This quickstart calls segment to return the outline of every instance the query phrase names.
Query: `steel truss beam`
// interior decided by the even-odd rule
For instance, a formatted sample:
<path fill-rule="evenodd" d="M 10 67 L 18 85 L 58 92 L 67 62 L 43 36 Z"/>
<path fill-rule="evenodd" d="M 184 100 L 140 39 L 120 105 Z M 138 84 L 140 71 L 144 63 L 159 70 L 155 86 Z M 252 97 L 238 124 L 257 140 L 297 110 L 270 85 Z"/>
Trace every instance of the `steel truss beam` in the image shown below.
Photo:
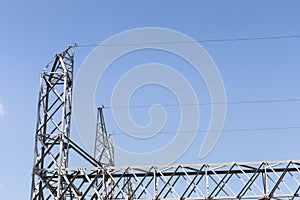
<path fill-rule="evenodd" d="M 75 142 L 70 139 L 71 103 L 72 98 L 73 66 L 74 47 L 70 47 L 62 53 L 55 56 L 53 60 L 47 65 L 41 76 L 34 155 L 34 162 L 32 174 L 32 181 L 31 200 L 44 200 L 53 199 L 57 200 L 110 199 L 209 199 L 291 199 L 300 198 L 300 161 L 255 162 L 251 163 L 230 163 L 187 165 L 151 166 L 131 167 L 103 167 L 100 163 L 78 146 Z M 70 155 L 75 156 L 74 160 L 80 159 L 84 161 L 84 167 L 71 167 L 69 160 Z M 129 193 L 128 188 L 131 188 Z"/>
<path fill-rule="evenodd" d="M 133 167 L 87 168 L 65 168 L 63 174 L 67 184 L 66 188 L 71 188 L 74 199 L 133 199 L 167 199 L 259 199 L 294 199 L 299 198 L 300 180 L 300 161 L 279 161 L 277 162 L 237 163 L 226 163 L 214 164 L 192 165 L 150 166 Z M 49 179 L 58 179 L 58 174 L 57 170 L 48 170 L 48 176 L 44 177 L 45 181 Z M 132 190 L 130 194 L 126 193 L 129 183 Z"/>
<path fill-rule="evenodd" d="M 149 167 L 142 167 L 112 168 L 111 173 L 113 180 L 113 186 L 110 192 L 114 194 L 114 199 L 124 198 L 123 193 L 120 188 L 124 187 L 121 180 L 129 177 L 131 181 L 133 192 L 131 195 L 135 195 L 139 199 L 294 199 L 299 197 L 300 179 L 300 161 L 279 161 L 275 162 L 231 163 L 192 165 L 175 165 L 159 167 L 155 166 Z"/>

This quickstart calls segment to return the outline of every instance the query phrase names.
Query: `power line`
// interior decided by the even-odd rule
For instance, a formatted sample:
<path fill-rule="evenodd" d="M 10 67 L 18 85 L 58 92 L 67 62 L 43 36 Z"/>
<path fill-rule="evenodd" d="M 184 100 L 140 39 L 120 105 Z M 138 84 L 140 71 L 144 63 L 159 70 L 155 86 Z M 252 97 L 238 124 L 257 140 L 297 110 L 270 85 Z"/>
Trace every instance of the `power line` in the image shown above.
<path fill-rule="evenodd" d="M 231 38 L 211 39 L 198 40 L 178 41 L 164 41 L 149 43 L 126 43 L 106 44 L 76 44 L 75 47 L 92 47 L 101 46 L 105 47 L 116 46 L 126 46 L 145 45 L 165 44 L 176 44 L 193 43 L 197 42 L 198 43 L 205 43 L 224 42 L 232 42 L 245 41 L 264 40 L 269 40 L 288 39 L 299 39 L 300 37 L 300 35 L 283 35 L 281 36 L 275 36 L 257 37 L 237 38 Z"/>
<path fill-rule="evenodd" d="M 199 133 L 216 132 L 221 132 L 219 131 L 225 132 L 229 132 L 227 133 L 234 132 L 241 132 L 258 131 L 264 131 L 281 130 L 298 129 L 300 129 L 300 126 L 286 126 L 284 127 L 276 127 L 258 128 L 237 128 L 231 129 L 213 130 L 209 130 L 211 131 L 205 130 L 199 130 L 193 131 L 191 130 L 181 131 L 181 133 L 188 133 L 186 134 Z M 172 134 L 180 132 L 178 130 L 176 131 L 163 131 L 157 133 L 159 134 Z M 133 134 L 150 134 L 150 132 L 136 132 L 134 133 L 130 133 Z M 112 134 L 117 135 L 123 135 L 127 133 L 122 132 L 117 132 Z"/>
<path fill-rule="evenodd" d="M 231 101 L 223 102 L 211 103 L 205 102 L 207 103 L 189 104 L 160 104 L 161 106 L 168 107 L 174 107 L 193 106 L 200 106 L 219 105 L 225 104 L 230 105 L 249 104 L 256 104 L 269 103 L 273 103 L 296 102 L 300 102 L 300 98 L 293 98 L 289 99 L 281 99 L 263 100 L 244 101 Z M 147 105 L 138 105 L 120 106 L 107 106 L 104 108 L 112 109 L 116 109 L 135 108 L 142 108 L 154 106 L 149 104 Z"/>

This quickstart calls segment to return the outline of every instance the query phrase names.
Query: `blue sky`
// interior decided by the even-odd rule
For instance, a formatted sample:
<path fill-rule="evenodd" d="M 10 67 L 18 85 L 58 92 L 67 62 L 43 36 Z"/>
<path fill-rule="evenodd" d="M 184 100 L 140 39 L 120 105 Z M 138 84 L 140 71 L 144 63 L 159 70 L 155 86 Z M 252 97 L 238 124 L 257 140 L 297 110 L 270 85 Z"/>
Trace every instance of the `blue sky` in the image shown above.
<path fill-rule="evenodd" d="M 278 36 L 300 35 L 299 13 L 300 1 L 261 1 L 257 0 L 241 1 L 236 0 L 220 1 L 93 1 L 89 2 L 75 1 L 2 1 L 0 5 L 0 24 L 1 28 L 0 47 L 0 135 L 0 155 L 2 162 L 0 173 L 0 199 L 29 199 L 33 151 L 39 81 L 39 75 L 42 69 L 55 54 L 62 51 L 71 44 L 97 44 L 114 34 L 134 28 L 149 27 L 162 27 L 176 30 L 198 40 L 237 38 L 250 38 Z M 201 43 L 215 62 L 222 76 L 229 102 L 287 99 L 300 99 L 300 68 L 300 38 L 279 39 L 226 42 L 205 42 Z M 284 102 L 241 104 L 228 104 L 224 131 L 214 149 L 206 158 L 199 160 L 198 155 L 199 147 L 204 137 L 199 133 L 189 149 L 177 162 L 189 163 L 295 159 L 299 158 L 298 144 L 300 128 L 275 129 L 282 127 L 299 127 L 300 101 L 288 101 Z M 154 61 L 172 64 L 181 63 L 179 59 L 163 53 L 146 51 L 127 57 L 116 62 L 106 78 L 113 77 L 114 81 L 122 73 L 115 68 L 124 64 L 128 68 L 137 64 L 153 62 L 152 55 L 156 57 Z M 147 105 L 151 103 L 161 103 L 176 102 L 170 94 L 160 88 L 151 87 L 136 93 L 130 105 Z M 194 77 L 192 70 L 183 70 L 201 98 L 200 103 L 206 103 L 210 100 L 202 80 Z M 104 85 L 99 85 L 96 96 L 96 105 L 109 104 L 109 88 L 113 88 L 113 82 L 106 81 Z M 143 152 L 148 150 L 117 133 L 115 137 L 117 145 L 135 147 Z M 93 48 L 76 48 L 76 73 L 85 58 Z M 133 117 L 140 124 L 147 124 L 146 108 L 132 109 Z M 203 131 L 207 127 L 210 107 L 201 107 L 202 124 L 198 129 Z M 105 109 L 108 130 L 120 133 L 112 120 L 111 109 Z M 171 132 L 177 128 L 169 121 L 164 131 Z M 269 130 L 240 131 L 235 129 L 261 129 Z M 74 129 L 73 137 L 80 143 L 79 137 Z M 161 135 L 168 140 L 172 135 Z"/>

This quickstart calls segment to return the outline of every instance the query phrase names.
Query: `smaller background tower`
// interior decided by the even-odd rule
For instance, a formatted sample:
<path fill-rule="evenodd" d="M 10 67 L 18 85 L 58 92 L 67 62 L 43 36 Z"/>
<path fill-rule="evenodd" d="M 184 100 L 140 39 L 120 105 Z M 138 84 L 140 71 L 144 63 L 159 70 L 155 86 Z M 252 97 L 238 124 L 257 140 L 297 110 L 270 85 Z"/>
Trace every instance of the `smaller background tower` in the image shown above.
<path fill-rule="evenodd" d="M 113 134 L 107 134 L 103 111 L 104 107 L 103 105 L 99 107 L 98 108 L 97 118 L 96 133 L 95 143 L 94 154 L 94 158 L 98 161 L 104 166 L 108 167 L 109 166 L 113 166 L 115 165 L 114 160 L 114 147 Z"/>

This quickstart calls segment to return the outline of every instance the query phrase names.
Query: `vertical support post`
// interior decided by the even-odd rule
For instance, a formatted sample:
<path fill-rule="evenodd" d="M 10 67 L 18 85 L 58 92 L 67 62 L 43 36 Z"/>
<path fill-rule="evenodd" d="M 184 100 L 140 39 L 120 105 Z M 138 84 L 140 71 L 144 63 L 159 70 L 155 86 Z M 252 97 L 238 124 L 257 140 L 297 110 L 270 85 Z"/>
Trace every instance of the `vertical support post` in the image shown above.
<path fill-rule="evenodd" d="M 154 199 L 157 199 L 158 197 L 158 181 L 157 174 L 157 170 L 158 169 L 154 168 Z"/>
<path fill-rule="evenodd" d="M 266 165 L 264 162 L 264 167 L 262 175 L 263 183 L 263 188 L 264 196 L 267 197 L 268 195 L 267 180 L 267 174 Z"/>
<path fill-rule="evenodd" d="M 209 183 L 207 169 L 208 171 L 208 166 L 206 166 L 205 169 L 205 186 L 206 194 L 206 198 L 208 198 L 210 194 L 209 193 Z"/>

